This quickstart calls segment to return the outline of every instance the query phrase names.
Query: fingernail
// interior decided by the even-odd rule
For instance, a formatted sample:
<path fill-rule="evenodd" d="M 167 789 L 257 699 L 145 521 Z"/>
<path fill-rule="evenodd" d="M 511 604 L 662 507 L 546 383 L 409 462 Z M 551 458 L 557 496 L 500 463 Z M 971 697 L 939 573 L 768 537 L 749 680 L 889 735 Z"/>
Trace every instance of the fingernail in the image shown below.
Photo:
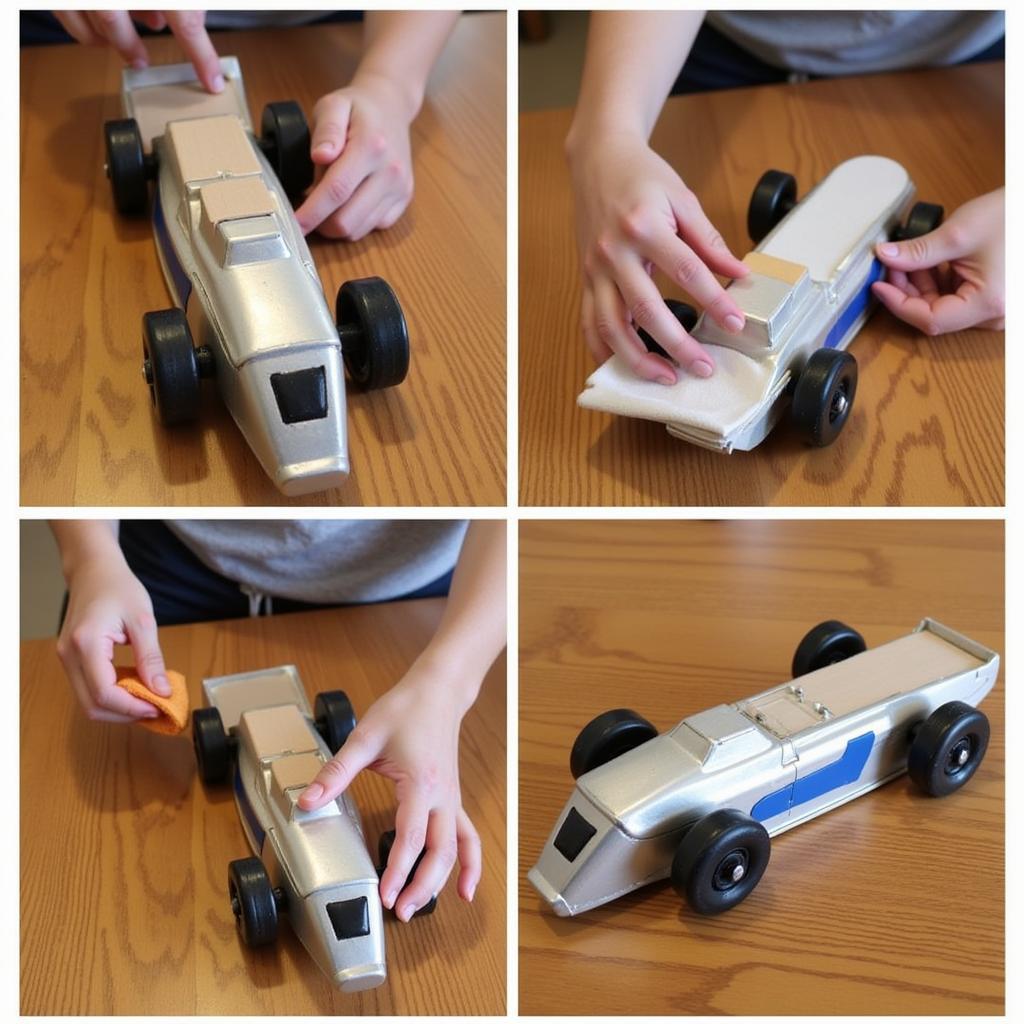
<path fill-rule="evenodd" d="M 328 156 L 334 148 L 331 143 L 324 142 L 317 145 L 312 151 L 312 156 Z"/>
<path fill-rule="evenodd" d="M 324 791 L 324 787 L 320 783 L 314 782 L 309 784 L 301 795 L 302 800 L 308 802 L 314 802 L 320 799 Z"/>
<path fill-rule="evenodd" d="M 744 321 L 742 317 L 736 314 L 730 314 L 725 317 L 724 324 L 727 330 L 731 332 L 736 333 L 742 330 L 744 325 Z"/>
<path fill-rule="evenodd" d="M 877 250 L 880 255 L 888 256 L 890 257 L 898 255 L 899 251 L 898 245 L 891 243 L 883 243 L 878 246 Z"/>
<path fill-rule="evenodd" d="M 409 903 L 400 908 L 396 913 L 400 921 L 404 922 L 408 922 L 415 912 L 416 908 L 415 904 Z"/>
<path fill-rule="evenodd" d="M 143 717 L 147 719 L 154 719 L 160 716 L 161 712 L 155 708 L 151 708 L 146 712 L 144 713 Z"/>
<path fill-rule="evenodd" d="M 165 675 L 161 674 L 153 678 L 153 688 L 160 696 L 170 696 L 172 691 L 169 681 Z"/>
<path fill-rule="evenodd" d="M 148 65 L 148 61 L 144 58 L 135 58 L 131 63 L 131 67 L 136 70 L 145 69 Z"/>
<path fill-rule="evenodd" d="M 672 386 L 676 384 L 677 380 L 675 377 L 667 375 L 663 375 L 658 378 L 658 382 L 664 385 L 668 386 Z"/>
<path fill-rule="evenodd" d="M 691 363 L 688 368 L 690 373 L 701 378 L 707 378 L 711 376 L 713 372 L 713 368 L 710 363 L 699 359 Z"/>
<path fill-rule="evenodd" d="M 213 92 L 218 93 L 222 92 L 225 87 L 225 81 L 222 74 L 217 74 L 212 81 L 212 86 Z"/>
<path fill-rule="evenodd" d="M 393 906 L 398 893 L 394 889 L 390 890 L 382 896 L 382 901 L 386 908 L 390 909 Z"/>
<path fill-rule="evenodd" d="M 469 891 L 467 898 L 467 901 L 472 902 L 474 898 L 477 888 L 475 884 Z"/>

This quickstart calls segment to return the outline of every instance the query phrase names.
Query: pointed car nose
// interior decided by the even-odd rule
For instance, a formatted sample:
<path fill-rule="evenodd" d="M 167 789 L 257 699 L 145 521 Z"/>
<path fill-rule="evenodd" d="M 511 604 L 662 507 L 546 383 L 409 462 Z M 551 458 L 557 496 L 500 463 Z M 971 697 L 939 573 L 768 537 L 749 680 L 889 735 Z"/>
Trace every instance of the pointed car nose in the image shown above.
<path fill-rule="evenodd" d="M 381 985 L 386 979 L 386 968 L 384 963 L 373 963 L 338 970 L 334 976 L 335 983 L 343 992 L 354 992 L 370 989 Z"/>

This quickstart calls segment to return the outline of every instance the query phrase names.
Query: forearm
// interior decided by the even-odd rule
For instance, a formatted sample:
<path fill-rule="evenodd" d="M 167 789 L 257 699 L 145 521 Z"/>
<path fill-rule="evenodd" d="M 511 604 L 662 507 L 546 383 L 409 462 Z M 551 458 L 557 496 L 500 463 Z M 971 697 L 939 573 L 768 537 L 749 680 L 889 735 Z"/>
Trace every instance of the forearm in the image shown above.
<path fill-rule="evenodd" d="M 82 563 L 95 559 L 123 559 L 118 542 L 119 520 L 52 520 L 49 524 L 57 543 L 61 558 L 62 571 L 69 586 L 73 576 Z"/>
<path fill-rule="evenodd" d="M 437 631 L 420 658 L 438 668 L 451 683 L 454 698 L 468 708 L 475 699 L 484 676 L 506 644 L 506 531 L 504 521 L 477 521 L 470 523 L 453 577 L 445 611 Z"/>
<path fill-rule="evenodd" d="M 365 12 L 364 52 L 353 80 L 353 86 L 369 79 L 385 79 L 400 91 L 407 105 L 410 121 L 416 116 L 422 104 L 429 75 L 453 29 L 459 15 L 458 11 L 378 11 Z"/>
<path fill-rule="evenodd" d="M 570 154 L 589 137 L 609 132 L 634 134 L 645 143 L 648 139 L 666 98 L 688 55 L 704 16 L 704 11 L 646 12 L 601 11 L 591 13 L 585 62 L 579 97 L 567 144 Z"/>

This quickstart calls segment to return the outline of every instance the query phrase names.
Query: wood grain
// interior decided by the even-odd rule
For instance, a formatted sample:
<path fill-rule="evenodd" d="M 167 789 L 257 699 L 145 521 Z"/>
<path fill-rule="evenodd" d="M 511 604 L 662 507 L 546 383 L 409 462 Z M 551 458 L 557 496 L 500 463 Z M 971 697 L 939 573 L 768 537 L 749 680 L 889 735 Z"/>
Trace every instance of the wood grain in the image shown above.
<path fill-rule="evenodd" d="M 412 129 L 416 194 L 411 208 L 395 227 L 353 244 L 312 237 L 311 249 L 331 304 L 341 281 L 376 274 L 393 283 L 407 313 L 413 352 L 411 375 L 401 387 L 384 393 L 349 392 L 351 477 L 343 487 L 318 495 L 288 500 L 269 482 L 213 388 L 208 388 L 197 427 L 167 432 L 156 422 L 140 374 L 142 313 L 169 306 L 149 224 L 117 217 L 103 170 L 102 124 L 120 114 L 120 63 L 114 51 L 70 46 L 27 48 L 21 54 L 21 503 L 28 505 L 335 505 L 496 505 L 505 503 L 505 261 L 505 15 L 497 13 L 463 17 L 432 78 L 425 107 Z M 213 35 L 221 52 L 239 56 L 254 117 L 268 101 L 294 97 L 308 114 L 319 96 L 348 82 L 358 58 L 361 29 L 353 24 Z M 173 38 L 149 42 L 153 62 L 184 60 Z"/>
<path fill-rule="evenodd" d="M 525 1014 L 999 1014 L 1004 1001 L 1004 676 L 982 705 L 993 726 L 989 751 L 977 774 L 962 791 L 941 801 L 918 795 L 905 777 L 774 840 L 771 863 L 759 886 L 743 904 L 718 918 L 700 918 L 686 910 L 668 883 L 661 883 L 574 919 L 559 919 L 525 880 L 572 788 L 567 758 L 577 732 L 593 716 L 612 707 L 631 707 L 665 730 L 689 714 L 753 694 L 788 678 L 793 648 L 810 626 L 832 616 L 858 627 L 872 647 L 906 633 L 928 614 L 1003 652 L 1003 524 L 994 522 L 523 522 L 520 532 L 520 1011 Z"/>
<path fill-rule="evenodd" d="M 505 659 L 494 667 L 462 728 L 461 763 L 464 804 L 483 838 L 484 874 L 473 905 L 462 903 L 450 881 L 434 915 L 404 926 L 389 916 L 385 923 L 389 979 L 381 988 L 353 995 L 337 994 L 286 924 L 276 945 L 264 951 L 249 951 L 238 938 L 227 899 L 227 863 L 249 853 L 229 789 L 204 788 L 196 777 L 189 735 L 163 738 L 136 726 L 105 726 L 86 720 L 63 677 L 52 640 L 28 641 L 22 648 L 21 737 L 21 1011 L 25 1014 L 318 1014 L 501 1014 L 505 1012 L 506 915 Z M 200 698 L 201 678 L 290 662 L 297 664 L 309 694 L 344 687 L 359 713 L 398 679 L 436 628 L 444 602 L 436 599 L 171 628 L 160 631 L 167 662 L 187 675 L 193 707 Z M 353 784 L 371 846 L 381 831 L 393 825 L 392 784 L 366 771 Z"/>
<path fill-rule="evenodd" d="M 1001 332 L 970 331 L 935 339 L 922 336 L 882 311 L 875 313 L 852 347 L 861 371 L 855 408 L 840 440 L 829 449 L 809 449 L 783 428 L 752 452 L 721 456 L 672 439 L 662 425 L 577 409 L 575 400 L 593 366 L 579 330 L 580 291 L 570 187 L 562 149 L 572 112 L 559 109 L 520 116 L 520 499 L 526 505 L 1001 505 L 1004 501 L 1004 338 Z M 724 91 L 669 100 L 653 136 L 653 147 L 679 171 L 734 251 L 741 255 L 751 246 L 744 227 L 750 192 L 765 168 L 793 171 L 803 193 L 842 160 L 868 152 L 894 157 L 910 170 L 922 199 L 943 202 L 947 211 L 1003 183 L 1003 64 Z M 665 295 L 679 292 L 659 281 Z"/>

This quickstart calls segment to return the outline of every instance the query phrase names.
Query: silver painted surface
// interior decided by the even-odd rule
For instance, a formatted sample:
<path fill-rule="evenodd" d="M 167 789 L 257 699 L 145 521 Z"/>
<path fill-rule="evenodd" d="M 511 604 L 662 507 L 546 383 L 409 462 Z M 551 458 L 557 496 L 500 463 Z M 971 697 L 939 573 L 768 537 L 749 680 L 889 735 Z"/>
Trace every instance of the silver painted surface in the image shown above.
<path fill-rule="evenodd" d="M 678 726 L 580 777 L 528 878 L 558 916 L 571 916 L 608 902 L 628 892 L 669 875 L 672 858 L 688 827 L 713 810 L 732 807 L 748 814 L 760 799 L 842 758 L 849 741 L 873 731 L 874 743 L 858 779 L 761 822 L 772 837 L 868 792 L 905 772 L 912 729 L 939 706 L 956 699 L 977 707 L 994 685 L 1000 667 L 998 654 L 931 619 L 924 619 L 913 632 L 925 631 L 973 657 L 973 666 L 900 693 L 897 681 L 892 694 L 832 718 L 814 714 L 801 730 L 778 736 L 757 720 L 757 703 L 763 696 L 784 694 L 793 701 L 803 700 L 803 688 L 791 682 L 730 705 L 722 705 L 686 718 Z M 554 846 L 555 838 L 572 808 L 597 830 L 572 863 Z M 816 672 L 818 685 L 827 684 L 830 667 Z M 841 664 L 855 666 L 860 655 Z"/>
<path fill-rule="evenodd" d="M 235 421 L 266 473 L 285 494 L 296 496 L 339 486 L 348 475 L 346 398 L 340 339 L 309 249 L 275 173 L 254 140 L 247 110 L 242 125 L 260 167 L 260 178 L 271 196 L 272 215 L 223 221 L 213 227 L 203 215 L 199 188 L 213 180 L 184 182 L 168 135 L 153 141 L 159 164 L 157 188 L 171 245 L 193 288 L 186 307 L 158 241 L 155 247 L 173 302 L 186 309 L 195 345 L 207 345 L 213 351 L 218 389 Z M 319 367 L 324 366 L 327 392 L 327 417 L 287 425 L 283 422 L 271 387 L 270 374 Z M 174 65 L 146 70 L 177 76 L 174 81 L 195 80 L 192 65 Z M 133 79 L 125 75 L 125 116 L 131 115 Z M 242 89 L 240 73 L 235 60 L 238 89 Z"/>
<path fill-rule="evenodd" d="M 254 853 L 262 858 L 274 886 L 280 886 L 287 896 L 286 918 L 318 966 L 342 991 L 356 991 L 381 984 L 386 978 L 383 921 L 376 870 L 367 849 L 358 809 L 348 793 L 316 811 L 303 811 L 295 804 L 302 786 L 275 793 L 271 778 L 271 763 L 297 753 L 286 749 L 260 759 L 255 755 L 245 727 L 245 714 L 258 708 L 297 706 L 310 729 L 309 746 L 323 762 L 332 756 L 311 721 L 312 713 L 295 666 L 283 666 L 272 669 L 213 678 L 202 681 L 208 705 L 220 708 L 226 729 L 238 724 L 237 772 L 265 836 L 262 846 L 253 834 L 239 805 L 239 818 Z M 337 940 L 326 910 L 327 903 L 366 896 L 370 928 L 367 936 Z"/>

